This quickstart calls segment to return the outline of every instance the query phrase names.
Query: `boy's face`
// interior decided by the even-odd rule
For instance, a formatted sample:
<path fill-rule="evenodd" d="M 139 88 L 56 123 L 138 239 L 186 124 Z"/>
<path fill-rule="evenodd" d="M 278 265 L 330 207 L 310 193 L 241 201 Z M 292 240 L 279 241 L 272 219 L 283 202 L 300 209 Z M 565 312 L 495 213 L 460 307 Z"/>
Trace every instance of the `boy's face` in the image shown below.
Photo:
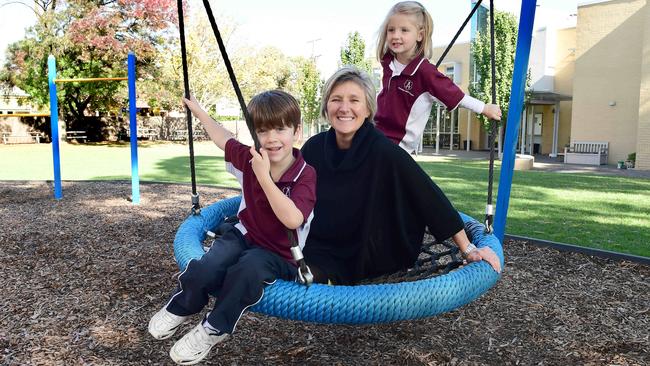
<path fill-rule="evenodd" d="M 299 138 L 301 134 L 301 129 L 299 125 L 294 131 L 293 127 L 284 125 L 286 126 L 267 129 L 260 129 L 256 130 L 256 134 L 260 143 L 261 147 L 267 151 L 271 165 L 281 165 L 289 160 L 293 158 L 293 145 Z"/>

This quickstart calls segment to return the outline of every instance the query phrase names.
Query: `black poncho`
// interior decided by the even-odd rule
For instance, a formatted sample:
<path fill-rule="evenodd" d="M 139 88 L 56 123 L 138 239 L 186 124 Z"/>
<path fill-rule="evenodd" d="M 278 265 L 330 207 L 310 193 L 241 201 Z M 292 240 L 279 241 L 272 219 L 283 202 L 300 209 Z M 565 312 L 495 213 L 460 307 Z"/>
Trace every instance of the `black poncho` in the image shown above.
<path fill-rule="evenodd" d="M 338 150 L 333 129 L 310 138 L 302 148 L 304 159 L 317 170 L 317 199 L 311 228 L 304 251 L 307 262 L 325 272 L 328 278 L 339 284 L 353 284 L 360 280 L 398 271 L 412 266 L 420 251 L 426 226 L 438 240 L 448 239 L 463 228 L 462 220 L 447 198 L 432 180 L 406 152 L 390 141 L 367 120 L 355 134 L 350 150 Z"/>

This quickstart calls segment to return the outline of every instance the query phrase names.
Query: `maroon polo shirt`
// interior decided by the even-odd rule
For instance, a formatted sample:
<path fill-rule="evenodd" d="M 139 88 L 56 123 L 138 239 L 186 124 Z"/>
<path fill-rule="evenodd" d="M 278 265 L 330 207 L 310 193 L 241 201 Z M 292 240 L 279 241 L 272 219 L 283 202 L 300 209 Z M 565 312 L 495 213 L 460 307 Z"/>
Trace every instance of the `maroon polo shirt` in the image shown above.
<path fill-rule="evenodd" d="M 382 83 L 382 89 L 377 97 L 376 127 L 380 130 L 391 140 L 410 152 L 417 147 L 436 99 L 446 106 L 449 111 L 456 108 L 465 95 L 463 91 L 426 59 L 420 55 L 410 62 L 401 73 L 397 73 L 392 67 L 393 55 L 388 52 L 381 61 L 383 70 Z"/>
<path fill-rule="evenodd" d="M 291 245 L 287 233 L 287 229 L 278 219 L 272 209 L 269 202 L 252 169 L 250 147 L 242 144 L 232 137 L 227 142 L 225 148 L 226 169 L 236 177 L 242 187 L 242 198 L 238 213 L 239 222 L 236 226 L 245 236 L 247 240 L 265 249 L 275 252 L 290 262 L 294 263 L 290 250 Z M 303 215 L 303 225 L 294 232 L 301 248 L 304 246 L 309 230 L 316 198 L 316 174 L 315 169 L 305 162 L 299 150 L 294 148 L 293 153 L 295 161 L 275 184 L 283 193 L 291 199 Z"/>

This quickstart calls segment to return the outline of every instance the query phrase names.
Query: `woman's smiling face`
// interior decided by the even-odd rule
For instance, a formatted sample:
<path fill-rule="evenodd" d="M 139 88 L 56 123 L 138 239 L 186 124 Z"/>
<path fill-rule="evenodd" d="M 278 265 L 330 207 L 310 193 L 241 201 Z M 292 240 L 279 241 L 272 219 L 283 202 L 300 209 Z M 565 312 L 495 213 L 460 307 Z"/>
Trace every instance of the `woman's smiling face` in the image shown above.
<path fill-rule="evenodd" d="M 327 113 L 328 119 L 336 134 L 337 142 L 340 148 L 349 148 L 353 137 L 357 130 L 361 127 L 365 120 L 370 114 L 366 101 L 365 93 L 362 87 L 353 81 L 346 81 L 334 87 L 327 101 Z"/>

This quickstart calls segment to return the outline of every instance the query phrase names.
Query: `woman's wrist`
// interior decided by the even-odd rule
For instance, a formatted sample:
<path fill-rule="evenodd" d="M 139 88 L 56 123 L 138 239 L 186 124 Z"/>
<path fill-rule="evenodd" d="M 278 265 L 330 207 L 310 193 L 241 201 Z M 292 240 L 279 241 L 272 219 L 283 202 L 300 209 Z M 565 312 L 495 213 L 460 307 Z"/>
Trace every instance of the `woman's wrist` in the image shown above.
<path fill-rule="evenodd" d="M 465 249 L 460 249 L 461 253 L 461 256 L 466 259 L 473 251 L 477 250 L 477 248 L 474 244 L 470 242 Z"/>

